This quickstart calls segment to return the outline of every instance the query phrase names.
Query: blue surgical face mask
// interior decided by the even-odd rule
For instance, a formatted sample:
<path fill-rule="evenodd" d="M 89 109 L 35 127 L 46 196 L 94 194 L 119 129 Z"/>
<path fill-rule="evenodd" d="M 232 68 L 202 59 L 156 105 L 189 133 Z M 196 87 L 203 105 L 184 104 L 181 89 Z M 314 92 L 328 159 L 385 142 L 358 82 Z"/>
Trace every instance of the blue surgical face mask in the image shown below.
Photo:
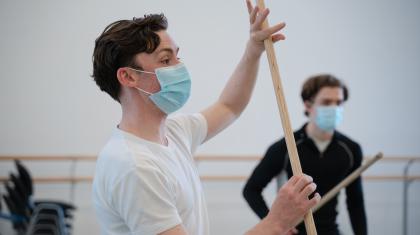
<path fill-rule="evenodd" d="M 172 66 L 157 68 L 154 73 L 135 69 L 130 69 L 140 72 L 152 74 L 155 74 L 159 82 L 161 89 L 159 92 L 153 94 L 142 89 L 138 88 L 137 89 L 142 92 L 151 95 L 149 97 L 156 106 L 165 113 L 169 114 L 176 111 L 182 107 L 187 101 L 190 95 L 191 85 L 191 81 L 190 76 L 187 69 L 183 63 L 179 63 L 179 64 Z"/>
<path fill-rule="evenodd" d="M 343 107 L 337 106 L 318 106 L 320 107 L 316 107 L 316 113 L 315 122 L 318 127 L 322 130 L 328 132 L 333 132 L 336 127 L 342 122 L 343 118 Z"/>

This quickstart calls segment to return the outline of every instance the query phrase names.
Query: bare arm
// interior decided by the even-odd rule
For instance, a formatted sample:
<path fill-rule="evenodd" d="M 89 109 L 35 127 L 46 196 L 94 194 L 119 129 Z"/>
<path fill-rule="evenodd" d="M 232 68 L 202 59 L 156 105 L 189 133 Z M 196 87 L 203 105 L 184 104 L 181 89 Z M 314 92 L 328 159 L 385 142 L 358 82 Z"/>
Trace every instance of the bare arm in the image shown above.
<path fill-rule="evenodd" d="M 182 225 L 178 225 L 170 229 L 158 234 L 159 235 L 188 235 L 186 231 Z"/>
<path fill-rule="evenodd" d="M 308 199 L 308 196 L 316 190 L 316 186 L 310 176 L 304 175 L 299 176 L 294 176 L 287 181 L 280 189 L 272 206 L 268 215 L 259 223 L 246 233 L 246 235 L 258 235 L 262 234 L 271 235 L 286 235 L 303 217 L 307 213 L 309 209 L 316 205 L 320 201 L 320 196 L 317 192 L 312 199 Z M 158 235 L 188 235 L 186 231 L 182 225 L 178 225 Z"/>
<path fill-rule="evenodd" d="M 283 28 L 284 28 L 285 24 L 281 23 L 264 30 L 261 29 L 261 25 L 269 13 L 269 9 L 259 10 L 257 6 L 254 8 L 249 0 L 247 0 L 247 5 L 250 18 L 250 39 L 249 39 L 244 53 L 239 63 L 230 78 L 217 101 L 213 105 L 202 111 L 202 113 L 206 119 L 208 124 L 208 129 L 206 139 L 207 140 L 214 136 L 232 123 L 242 112 L 249 102 L 256 80 L 259 64 L 260 57 L 264 50 L 264 40 L 270 37 L 275 41 L 283 40 L 285 37 L 281 34 L 274 34 Z"/>

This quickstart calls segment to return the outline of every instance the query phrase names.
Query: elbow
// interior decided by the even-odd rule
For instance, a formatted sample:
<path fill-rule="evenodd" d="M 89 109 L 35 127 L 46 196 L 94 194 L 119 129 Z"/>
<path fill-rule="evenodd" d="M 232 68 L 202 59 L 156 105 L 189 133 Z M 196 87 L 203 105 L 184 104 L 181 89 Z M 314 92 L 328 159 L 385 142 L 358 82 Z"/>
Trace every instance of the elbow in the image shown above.
<path fill-rule="evenodd" d="M 247 106 L 247 103 L 229 102 L 231 101 L 227 100 L 219 99 L 219 103 L 223 106 L 227 113 L 230 113 L 234 118 L 235 119 L 239 117 Z"/>
<path fill-rule="evenodd" d="M 252 197 L 253 199 L 257 193 L 258 195 L 258 190 L 257 190 L 249 184 L 247 183 L 244 187 L 242 191 L 242 195 L 247 202 L 248 202 L 252 201 Z"/>
<path fill-rule="evenodd" d="M 244 198 L 244 199 L 248 201 L 247 199 L 249 195 L 249 191 L 250 193 L 249 189 L 248 184 L 246 184 L 243 189 L 242 191 L 242 195 Z"/>

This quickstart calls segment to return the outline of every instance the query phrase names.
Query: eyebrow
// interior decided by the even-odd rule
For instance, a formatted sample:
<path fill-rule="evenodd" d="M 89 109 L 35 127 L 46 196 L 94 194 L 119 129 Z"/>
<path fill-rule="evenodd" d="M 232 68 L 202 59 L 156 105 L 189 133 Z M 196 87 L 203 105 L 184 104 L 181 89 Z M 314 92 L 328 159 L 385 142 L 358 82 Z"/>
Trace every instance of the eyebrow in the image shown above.
<path fill-rule="evenodd" d="M 334 102 L 340 102 L 340 103 L 344 102 L 344 99 L 336 99 L 338 100 L 326 98 L 324 99 L 322 99 L 321 102 L 329 102 L 327 103 Z"/>
<path fill-rule="evenodd" d="M 173 49 L 169 47 L 165 47 L 167 48 L 163 48 L 156 52 L 156 54 L 160 54 L 160 53 L 165 51 L 172 54 L 174 53 Z M 179 50 L 179 47 L 176 48 L 176 54 Z"/>

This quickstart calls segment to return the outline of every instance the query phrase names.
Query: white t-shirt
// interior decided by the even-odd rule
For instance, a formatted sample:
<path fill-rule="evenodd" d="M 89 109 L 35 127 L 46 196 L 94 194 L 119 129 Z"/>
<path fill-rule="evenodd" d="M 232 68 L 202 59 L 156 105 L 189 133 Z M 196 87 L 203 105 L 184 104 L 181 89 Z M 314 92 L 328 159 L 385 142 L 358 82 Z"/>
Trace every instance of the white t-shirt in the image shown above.
<path fill-rule="evenodd" d="M 179 115 L 173 118 L 168 118 L 166 122 L 168 146 L 159 145 L 123 131 L 117 128 L 108 142 L 103 149 L 98 157 L 93 185 L 93 199 L 102 234 L 140 234 L 145 235 L 161 233 L 181 223 L 190 235 L 209 235 L 209 227 L 207 211 L 203 192 L 198 172 L 193 159 L 193 154 L 198 146 L 203 142 L 207 134 L 207 122 L 201 114 L 193 115 Z"/>

